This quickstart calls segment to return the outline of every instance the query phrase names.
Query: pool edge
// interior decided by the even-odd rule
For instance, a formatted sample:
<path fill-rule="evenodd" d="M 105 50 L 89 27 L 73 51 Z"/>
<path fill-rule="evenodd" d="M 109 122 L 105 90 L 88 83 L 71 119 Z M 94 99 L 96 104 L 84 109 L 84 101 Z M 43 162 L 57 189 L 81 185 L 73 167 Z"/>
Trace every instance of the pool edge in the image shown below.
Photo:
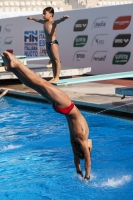
<path fill-rule="evenodd" d="M 80 109 L 84 111 L 92 112 L 98 114 L 105 115 L 116 116 L 116 117 L 132 119 L 133 118 L 133 114 L 132 112 L 122 111 L 124 110 L 113 109 L 106 105 L 102 104 L 95 104 L 87 102 L 79 101 L 72 99 L 72 100 L 76 106 Z M 41 102 L 45 103 L 50 104 L 46 99 L 37 93 L 34 94 L 29 92 L 28 93 L 19 91 L 8 91 L 6 95 L 7 96 L 16 98 L 26 100 Z M 0 94 L 1 93 L 5 90 L 0 90 Z M 97 113 L 100 112 L 102 113 Z M 109 109 L 111 110 L 108 110 Z"/>

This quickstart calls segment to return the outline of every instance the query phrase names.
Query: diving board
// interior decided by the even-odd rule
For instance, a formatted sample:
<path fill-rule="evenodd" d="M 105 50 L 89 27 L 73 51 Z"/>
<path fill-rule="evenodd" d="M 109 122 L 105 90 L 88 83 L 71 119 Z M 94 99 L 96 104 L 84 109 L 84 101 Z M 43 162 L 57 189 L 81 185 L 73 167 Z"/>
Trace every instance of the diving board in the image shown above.
<path fill-rule="evenodd" d="M 116 88 L 115 90 L 115 93 L 118 94 L 125 96 L 133 96 L 133 87 L 124 87 L 120 88 Z"/>
<path fill-rule="evenodd" d="M 114 79 L 123 78 L 129 78 L 133 77 L 133 71 L 128 71 L 130 72 L 124 72 L 116 73 L 106 74 L 100 75 L 90 76 L 78 78 L 75 78 L 63 79 L 57 82 L 51 84 L 56 85 L 63 85 L 74 84 L 81 83 L 90 82 L 104 80 Z"/>
<path fill-rule="evenodd" d="M 49 60 L 49 59 L 48 55 L 47 57 L 29 57 L 31 58 L 24 56 L 26 55 L 17 55 L 14 57 L 16 57 L 25 65 L 27 65 L 27 61 L 36 61 L 45 60 Z M 2 58 L 0 56 L 0 60 L 1 66 L 5 66 L 4 65 Z"/>
<path fill-rule="evenodd" d="M 49 60 L 49 57 L 28 57 L 20 55 L 16 55 L 15 57 L 16 57 L 20 60 L 32 61 L 45 60 Z M 0 58 L 0 63 L 3 63 L 3 61 L 1 57 Z"/>
<path fill-rule="evenodd" d="M 50 60 L 50 58 L 48 57 L 33 57 L 35 58 L 31 57 L 29 58 L 27 57 L 26 56 L 26 61 L 35 61 L 46 60 Z"/>
<path fill-rule="evenodd" d="M 20 60 L 22 60 L 22 61 L 26 59 L 26 56 L 22 55 L 18 55 L 14 56 L 16 57 Z M 0 63 L 3 64 L 4 64 L 3 61 L 2 57 L 0 55 Z"/>
<path fill-rule="evenodd" d="M 26 60 L 26 56 L 22 55 L 16 55 L 17 58 L 25 65 L 27 65 Z M 4 63 L 2 57 L 0 57 L 0 72 L 4 72 L 5 70 Z"/>
<path fill-rule="evenodd" d="M 27 57 L 24 55 L 18 55 L 14 56 L 17 57 L 19 59 L 25 59 Z M 1 55 L 0 58 L 0 63 L 4 62 L 3 61 Z"/>
<path fill-rule="evenodd" d="M 28 62 L 33 61 L 47 60 L 49 60 L 49 57 L 33 57 L 35 58 L 31 57 L 30 58 L 22 55 L 16 55 L 16 56 L 23 64 L 27 66 L 27 61 L 30 61 Z M 3 61 L 1 57 L 0 58 L 0 72 L 5 72 L 4 62 Z"/>

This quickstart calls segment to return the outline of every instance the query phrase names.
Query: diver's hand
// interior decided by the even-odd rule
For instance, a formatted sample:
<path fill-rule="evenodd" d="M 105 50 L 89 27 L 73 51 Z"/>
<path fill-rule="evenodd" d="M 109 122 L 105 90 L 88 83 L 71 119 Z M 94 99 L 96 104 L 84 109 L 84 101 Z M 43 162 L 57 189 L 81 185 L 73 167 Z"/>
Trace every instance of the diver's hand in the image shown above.
<path fill-rule="evenodd" d="M 33 18 L 34 17 L 30 16 L 26 18 L 29 20 L 32 20 Z"/>
<path fill-rule="evenodd" d="M 77 170 L 77 174 L 81 176 L 82 178 L 83 176 L 83 174 L 81 170 Z"/>
<path fill-rule="evenodd" d="M 90 181 L 90 176 L 88 177 L 87 178 L 85 175 L 84 180 L 88 182 Z"/>
<path fill-rule="evenodd" d="M 66 15 L 62 17 L 66 19 L 70 18 L 70 16 Z"/>

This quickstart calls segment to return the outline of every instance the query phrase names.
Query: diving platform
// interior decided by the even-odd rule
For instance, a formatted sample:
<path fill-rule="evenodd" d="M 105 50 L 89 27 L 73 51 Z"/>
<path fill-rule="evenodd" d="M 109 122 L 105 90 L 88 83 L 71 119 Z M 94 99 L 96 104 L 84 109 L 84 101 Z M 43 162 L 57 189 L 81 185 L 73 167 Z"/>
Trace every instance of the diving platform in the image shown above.
<path fill-rule="evenodd" d="M 105 80 L 115 79 L 124 78 L 131 78 L 133 75 L 133 71 L 128 71 L 130 72 L 123 72 L 106 74 L 90 76 L 83 77 L 77 78 L 72 78 L 62 79 L 59 81 L 51 84 L 58 85 L 64 85 L 81 83 L 98 81 Z M 33 71 L 39 76 L 43 78 L 53 77 L 53 75 L 52 68 L 47 67 L 46 65 L 38 64 L 29 64 L 30 61 L 49 60 L 49 57 L 42 57 L 32 58 L 28 58 L 25 56 L 17 55 L 16 57 L 25 65 Z M 62 71 L 61 69 L 60 77 L 65 77 L 77 75 L 81 75 L 91 72 L 91 67 L 82 68 L 78 68 L 72 67 L 71 68 L 65 67 L 63 65 Z M 0 58 L 0 65 L 1 63 L 0 70 L 0 80 L 11 79 L 17 79 L 17 77 L 11 72 L 9 72 L 5 71 L 4 64 L 2 58 Z"/>
<path fill-rule="evenodd" d="M 47 65 L 39 64 L 29 64 L 31 60 L 32 61 L 49 60 L 49 57 L 43 57 L 29 58 L 25 56 L 17 55 L 16 57 L 25 65 L 30 69 L 36 73 L 39 76 L 43 78 L 52 78 L 53 76 L 52 68 L 51 67 L 47 67 Z M 91 67 L 82 68 L 78 68 L 72 67 L 70 68 L 63 66 L 61 71 L 60 73 L 60 77 L 65 77 L 78 75 L 82 75 L 87 73 L 91 71 Z M 19 79 L 11 72 L 9 72 L 5 71 L 4 63 L 3 62 L 2 58 L 0 58 L 0 80 L 13 79 Z"/>
<path fill-rule="evenodd" d="M 53 75 L 52 68 L 48 68 L 47 66 L 38 64 L 28 64 L 27 67 L 33 71 L 39 76 L 43 78 L 46 78 L 53 77 Z M 69 76 L 82 75 L 91 71 L 91 68 L 90 67 L 86 68 L 76 68 L 78 69 L 73 68 L 69 69 L 64 67 L 63 68 L 60 73 L 60 77 L 65 77 Z M 11 72 L 9 72 L 5 71 L 4 67 L 0 67 L 0 76 L 0 80 L 13 79 L 19 79 Z M 1 68 L 2 68 L 4 69 L 1 70 Z"/>

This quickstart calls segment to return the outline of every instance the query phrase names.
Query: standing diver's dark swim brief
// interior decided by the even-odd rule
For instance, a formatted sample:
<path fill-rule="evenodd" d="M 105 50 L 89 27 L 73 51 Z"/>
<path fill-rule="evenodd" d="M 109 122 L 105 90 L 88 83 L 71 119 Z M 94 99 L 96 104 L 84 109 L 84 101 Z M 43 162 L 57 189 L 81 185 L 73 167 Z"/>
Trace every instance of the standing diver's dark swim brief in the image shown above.
<path fill-rule="evenodd" d="M 70 113 L 70 111 L 74 108 L 74 104 L 71 100 L 71 105 L 70 106 L 66 108 L 62 108 L 55 105 L 55 103 L 52 104 L 54 105 L 52 105 L 55 111 L 59 113 L 64 114 L 66 115 Z"/>
<path fill-rule="evenodd" d="M 47 42 L 46 41 L 46 46 L 50 51 L 51 46 L 54 44 L 60 45 L 59 44 L 57 40 L 53 40 L 55 41 Z"/>
<path fill-rule="evenodd" d="M 84 156 L 84 153 L 80 145 L 81 144 L 79 144 L 76 142 L 71 141 L 72 146 L 74 154 L 79 158 L 82 159 L 86 158 Z M 90 153 L 91 153 L 90 150 L 89 146 L 88 148 Z"/>

